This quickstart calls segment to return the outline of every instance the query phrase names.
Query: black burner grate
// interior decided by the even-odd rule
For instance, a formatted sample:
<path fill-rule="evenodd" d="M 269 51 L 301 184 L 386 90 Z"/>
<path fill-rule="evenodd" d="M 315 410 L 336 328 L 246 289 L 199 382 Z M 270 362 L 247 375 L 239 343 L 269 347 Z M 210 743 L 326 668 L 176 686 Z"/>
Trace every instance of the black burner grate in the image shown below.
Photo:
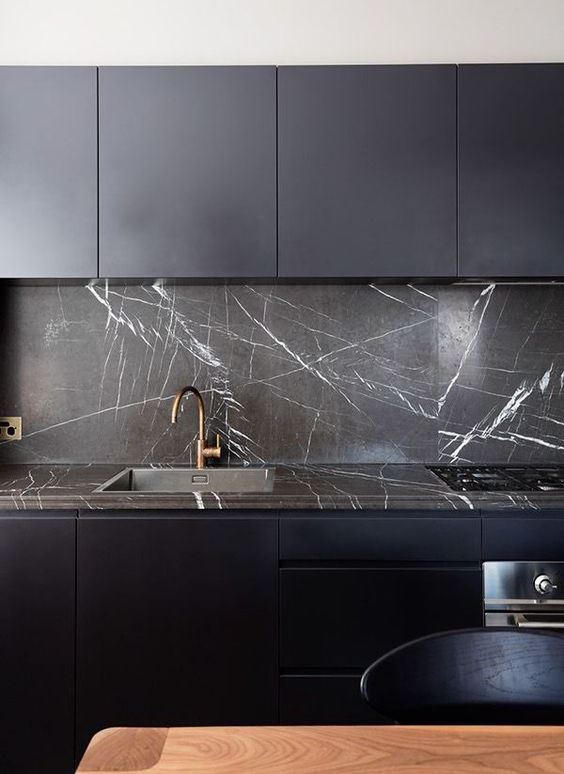
<path fill-rule="evenodd" d="M 434 465 L 426 467 L 448 485 L 453 491 L 487 491 L 491 492 L 500 491 L 512 492 L 527 491 L 547 492 L 564 490 L 564 467 L 554 466 L 439 466 Z"/>

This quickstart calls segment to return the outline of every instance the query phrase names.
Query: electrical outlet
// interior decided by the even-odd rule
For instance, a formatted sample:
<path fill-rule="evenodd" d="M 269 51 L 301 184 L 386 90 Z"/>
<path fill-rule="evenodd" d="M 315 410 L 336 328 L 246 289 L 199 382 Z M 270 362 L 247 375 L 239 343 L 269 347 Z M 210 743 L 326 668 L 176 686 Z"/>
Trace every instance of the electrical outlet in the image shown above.
<path fill-rule="evenodd" d="M 7 441 L 14 441 L 21 440 L 22 436 L 22 421 L 21 417 L 0 417 L 0 442 Z"/>

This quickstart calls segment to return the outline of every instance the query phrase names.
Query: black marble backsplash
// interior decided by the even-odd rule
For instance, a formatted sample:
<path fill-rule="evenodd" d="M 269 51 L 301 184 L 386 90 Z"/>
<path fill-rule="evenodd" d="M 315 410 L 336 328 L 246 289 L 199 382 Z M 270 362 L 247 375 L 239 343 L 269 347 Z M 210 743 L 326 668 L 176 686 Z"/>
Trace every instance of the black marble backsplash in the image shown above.
<path fill-rule="evenodd" d="M 187 396 L 178 425 L 170 425 L 170 408 L 176 388 L 193 383 L 202 391 L 208 410 L 208 433 L 221 432 L 230 463 L 415 462 L 564 462 L 564 286 L 481 285 L 463 286 L 234 286 L 106 286 L 103 282 L 86 287 L 5 287 L 0 290 L 1 337 L 0 414 L 23 416 L 24 441 L 0 444 L 0 462 L 121 462 L 191 462 L 197 418 L 194 402 Z"/>

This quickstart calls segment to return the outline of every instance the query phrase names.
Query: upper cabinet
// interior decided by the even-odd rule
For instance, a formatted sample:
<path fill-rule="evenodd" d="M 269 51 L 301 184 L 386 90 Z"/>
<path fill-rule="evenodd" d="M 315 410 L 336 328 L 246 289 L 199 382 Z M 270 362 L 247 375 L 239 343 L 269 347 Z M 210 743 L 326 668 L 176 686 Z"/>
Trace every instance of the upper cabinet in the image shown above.
<path fill-rule="evenodd" d="M 459 69 L 459 275 L 465 277 L 556 277 L 564 274 L 564 65 L 557 64 L 529 65 L 463 65 Z"/>
<path fill-rule="evenodd" d="M 97 276 L 97 188 L 96 67 L 22 67 L 2 66 L 0 70 L 0 278 L 88 278 Z"/>
<path fill-rule="evenodd" d="M 175 277 L 179 278 L 250 277 L 274 277 L 276 273 L 276 69 L 272 67 L 101 67 L 99 77 L 100 129 L 100 275 L 108 277 Z"/>
<path fill-rule="evenodd" d="M 283 277 L 454 277 L 456 273 L 456 66 L 359 66 L 279 67 L 278 75 L 279 159 L 279 275 Z"/>
<path fill-rule="evenodd" d="M 564 64 L 414 65 L 259 67 L 0 67 L 0 279 L 149 278 L 264 280 L 275 278 L 386 280 L 564 277 Z"/>

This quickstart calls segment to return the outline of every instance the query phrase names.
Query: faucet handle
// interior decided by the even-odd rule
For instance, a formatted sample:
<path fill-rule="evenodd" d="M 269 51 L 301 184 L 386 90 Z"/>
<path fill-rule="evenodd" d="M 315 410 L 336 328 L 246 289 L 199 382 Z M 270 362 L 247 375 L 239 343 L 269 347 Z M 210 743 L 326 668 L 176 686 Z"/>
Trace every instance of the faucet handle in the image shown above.
<path fill-rule="evenodd" d="M 203 456 L 206 458 L 210 458 L 219 459 L 221 456 L 221 442 L 220 435 L 218 432 L 216 435 L 216 445 L 208 447 L 206 446 L 203 450 Z"/>
<path fill-rule="evenodd" d="M 213 449 L 213 457 L 217 459 L 221 458 L 221 443 L 220 434 L 216 432 L 216 445 Z"/>

